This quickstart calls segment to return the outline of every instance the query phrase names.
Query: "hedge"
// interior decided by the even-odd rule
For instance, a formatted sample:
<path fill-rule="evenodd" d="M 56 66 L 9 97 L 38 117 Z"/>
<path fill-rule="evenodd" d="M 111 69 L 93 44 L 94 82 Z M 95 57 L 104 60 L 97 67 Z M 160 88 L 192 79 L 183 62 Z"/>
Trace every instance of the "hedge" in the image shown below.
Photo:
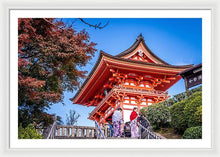
<path fill-rule="evenodd" d="M 198 127 L 193 127 L 186 129 L 186 130 L 183 135 L 183 139 L 201 139 L 202 137 L 202 126 L 196 126 Z"/>
<path fill-rule="evenodd" d="M 22 127 L 22 125 L 21 123 L 18 129 L 18 139 L 43 139 L 43 136 L 38 133 L 32 124 L 30 124 L 25 128 Z"/>
<path fill-rule="evenodd" d="M 184 114 L 184 110 L 186 103 L 185 99 L 180 102 L 175 103 L 170 109 L 171 119 L 171 120 L 170 124 L 172 128 L 174 128 L 176 131 L 177 132 L 181 134 L 184 133 L 184 132 L 187 128 L 187 122 Z"/>
<path fill-rule="evenodd" d="M 148 119 L 153 128 L 153 129 L 157 129 L 167 124 L 167 123 L 170 119 L 170 115 L 169 108 L 166 106 L 162 104 L 154 104 L 156 105 L 152 105 L 147 107 L 142 108 L 140 112 Z"/>
<path fill-rule="evenodd" d="M 199 126 L 202 125 L 202 107 L 201 109 L 202 103 L 202 99 L 201 92 L 196 92 L 198 93 L 194 93 L 192 96 L 191 95 L 187 101 L 186 99 L 186 105 L 184 109 L 184 114 L 187 122 L 188 128 L 193 127 Z"/>

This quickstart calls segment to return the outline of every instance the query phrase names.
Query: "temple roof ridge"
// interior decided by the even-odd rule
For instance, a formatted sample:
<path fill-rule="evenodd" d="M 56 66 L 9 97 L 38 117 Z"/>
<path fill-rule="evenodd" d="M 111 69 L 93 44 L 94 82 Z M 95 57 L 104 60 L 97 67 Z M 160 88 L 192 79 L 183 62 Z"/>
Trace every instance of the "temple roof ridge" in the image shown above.
<path fill-rule="evenodd" d="M 124 51 L 114 56 L 117 57 L 123 57 L 128 55 L 134 51 L 140 44 L 142 41 L 143 46 L 148 52 L 151 56 L 160 62 L 162 63 L 160 64 L 171 65 L 160 58 L 150 50 L 150 48 L 146 45 L 145 40 L 141 32 L 137 37 L 135 42 L 127 49 Z"/>

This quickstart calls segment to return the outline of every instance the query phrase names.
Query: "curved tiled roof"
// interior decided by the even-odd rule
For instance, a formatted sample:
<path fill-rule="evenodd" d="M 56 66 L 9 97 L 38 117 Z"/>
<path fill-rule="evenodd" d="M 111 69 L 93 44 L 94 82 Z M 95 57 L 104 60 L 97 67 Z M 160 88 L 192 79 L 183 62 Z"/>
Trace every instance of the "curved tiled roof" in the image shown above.
<path fill-rule="evenodd" d="M 91 76 L 92 76 L 99 64 L 103 56 L 105 56 L 109 58 L 118 60 L 126 62 L 134 63 L 139 64 L 148 65 L 158 67 L 176 68 L 178 69 L 185 68 L 189 68 L 193 66 L 193 64 L 187 65 L 178 66 L 174 65 L 166 64 L 159 64 L 151 63 L 135 60 L 133 60 L 122 58 L 116 55 L 117 56 L 113 56 L 109 54 L 108 54 L 101 50 L 100 53 L 98 60 L 97 60 L 95 65 L 88 76 L 86 80 L 85 80 L 80 88 L 73 98 L 69 99 L 72 101 L 76 98 L 81 91 L 89 80 Z"/>
<path fill-rule="evenodd" d="M 85 86 L 89 80 L 90 78 L 94 73 L 98 66 L 100 62 L 104 56 L 109 58 L 112 59 L 124 62 L 125 63 L 129 63 L 127 62 L 138 64 L 146 65 L 158 67 L 176 68 L 177 69 L 187 69 L 193 66 L 193 64 L 187 65 L 178 66 L 174 65 L 171 65 L 161 59 L 157 56 L 149 49 L 145 43 L 144 39 L 141 33 L 137 38 L 133 45 L 131 47 L 117 55 L 113 56 L 109 54 L 108 54 L 101 50 L 99 56 L 98 61 L 97 59 L 96 63 L 85 81 L 84 81 L 82 85 L 73 98 L 69 99 L 72 101 L 76 98 Z M 138 60 L 133 60 L 124 58 L 123 56 L 129 55 L 128 54 L 133 52 L 138 46 L 141 43 L 141 41 L 144 47 L 149 53 L 151 55 L 156 59 L 162 63 L 162 64 L 151 63 Z"/>
<path fill-rule="evenodd" d="M 150 54 L 151 55 L 158 60 L 164 64 L 169 65 L 171 65 L 161 59 L 150 50 L 150 49 L 146 44 L 143 36 L 142 35 L 141 33 L 137 38 L 136 40 L 131 47 L 126 50 L 122 52 L 115 56 L 118 57 L 122 57 L 134 51 L 142 41 L 144 47 Z"/>
<path fill-rule="evenodd" d="M 171 65 L 167 63 L 168 64 L 158 64 L 146 62 L 142 61 L 136 60 L 127 59 L 119 57 L 116 55 L 117 56 L 113 56 L 109 54 L 108 54 L 101 50 L 100 52 L 100 56 L 103 55 L 113 59 L 121 60 L 122 61 L 134 63 L 146 65 L 156 66 L 159 67 L 157 66 L 161 67 L 180 68 L 188 68 L 193 66 L 193 64 L 185 65 Z"/>

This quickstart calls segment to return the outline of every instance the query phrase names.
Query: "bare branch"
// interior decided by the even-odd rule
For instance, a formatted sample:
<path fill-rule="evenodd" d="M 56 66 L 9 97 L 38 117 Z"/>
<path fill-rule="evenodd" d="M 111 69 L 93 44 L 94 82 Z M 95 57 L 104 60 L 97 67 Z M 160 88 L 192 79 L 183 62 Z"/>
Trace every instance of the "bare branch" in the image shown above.
<path fill-rule="evenodd" d="M 107 21 L 107 23 L 105 25 L 101 26 L 102 23 L 101 22 L 98 24 L 96 24 L 94 25 L 87 22 L 83 19 L 81 18 L 78 19 L 80 20 L 84 23 L 91 27 L 95 27 L 93 28 L 98 29 L 96 28 L 101 29 L 105 27 L 109 24 L 109 21 Z"/>

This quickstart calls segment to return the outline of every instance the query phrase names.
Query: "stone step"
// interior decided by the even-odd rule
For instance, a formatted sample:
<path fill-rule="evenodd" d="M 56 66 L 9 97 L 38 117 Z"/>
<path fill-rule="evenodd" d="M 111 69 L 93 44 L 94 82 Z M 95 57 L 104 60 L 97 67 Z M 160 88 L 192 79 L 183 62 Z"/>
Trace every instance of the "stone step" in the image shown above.
<path fill-rule="evenodd" d="M 107 137 L 107 139 L 138 139 L 140 138 L 136 138 L 126 137 Z"/>
<path fill-rule="evenodd" d="M 78 137 L 64 136 L 55 136 L 55 139 L 96 139 L 93 137 Z"/>
<path fill-rule="evenodd" d="M 78 137 L 64 136 L 55 136 L 55 139 L 97 139 L 93 137 Z M 138 138 L 124 137 L 107 137 L 107 139 L 138 139 Z"/>

